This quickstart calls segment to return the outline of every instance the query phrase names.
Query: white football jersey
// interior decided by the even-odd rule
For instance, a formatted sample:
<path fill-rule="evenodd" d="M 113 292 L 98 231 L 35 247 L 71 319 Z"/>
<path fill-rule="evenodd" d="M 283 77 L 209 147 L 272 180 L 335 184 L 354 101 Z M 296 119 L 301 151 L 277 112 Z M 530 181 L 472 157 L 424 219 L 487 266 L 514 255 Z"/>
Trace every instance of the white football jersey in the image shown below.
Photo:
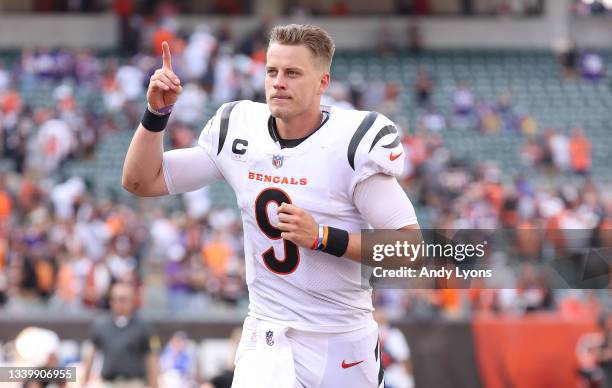
<path fill-rule="evenodd" d="M 372 322 L 372 307 L 371 289 L 362 286 L 360 263 L 301 247 L 280 238 L 281 231 L 274 226 L 278 221 L 275 209 L 284 202 L 293 204 L 309 212 L 317 222 L 346 230 L 352 234 L 369 227 L 352 202 L 353 192 L 358 183 L 375 174 L 400 175 L 404 164 L 403 148 L 397 130 L 389 119 L 378 113 L 322 107 L 329 115 L 320 128 L 298 145 L 291 148 L 281 148 L 275 137 L 270 111 L 267 105 L 250 101 L 238 101 L 223 105 L 203 130 L 198 143 L 213 160 L 221 175 L 234 189 L 243 218 L 247 283 L 250 301 L 249 314 L 257 318 L 275 321 L 299 330 L 333 333 L 361 329 Z"/>

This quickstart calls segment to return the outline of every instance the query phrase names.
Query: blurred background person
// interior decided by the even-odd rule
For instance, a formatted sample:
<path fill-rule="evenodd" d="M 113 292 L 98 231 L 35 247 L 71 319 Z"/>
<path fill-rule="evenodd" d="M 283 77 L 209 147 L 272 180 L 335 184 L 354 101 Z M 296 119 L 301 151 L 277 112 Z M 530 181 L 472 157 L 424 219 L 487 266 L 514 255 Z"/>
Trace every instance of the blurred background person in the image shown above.
<path fill-rule="evenodd" d="M 100 354 L 103 358 L 100 375 L 106 387 L 117 388 L 158 387 L 159 367 L 158 353 L 159 341 L 148 324 L 140 318 L 136 311 L 135 289 L 132 285 L 125 283 L 117 283 L 110 289 L 110 298 L 111 314 L 93 324 L 91 340 L 93 347 L 85 362 L 85 384 L 89 382 L 92 377 L 92 366 L 96 355 Z"/>
<path fill-rule="evenodd" d="M 168 387 L 172 386 L 181 387 L 197 387 L 198 384 L 197 361 L 195 350 L 184 331 L 174 333 L 163 350 L 160 356 L 161 387 Z"/>
<path fill-rule="evenodd" d="M 599 318 L 599 327 L 600 331 L 595 333 L 586 333 L 581 336 L 577 344 L 576 353 L 578 364 L 578 373 L 580 377 L 580 384 L 579 388 L 608 388 L 612 387 L 612 311 L 604 311 Z"/>

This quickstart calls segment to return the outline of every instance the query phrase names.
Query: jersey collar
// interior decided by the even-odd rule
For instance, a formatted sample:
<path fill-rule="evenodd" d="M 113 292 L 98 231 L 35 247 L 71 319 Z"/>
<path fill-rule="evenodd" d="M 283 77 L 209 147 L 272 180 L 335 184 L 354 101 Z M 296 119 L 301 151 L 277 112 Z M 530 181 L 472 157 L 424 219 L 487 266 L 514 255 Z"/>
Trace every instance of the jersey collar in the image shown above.
<path fill-rule="evenodd" d="M 323 114 L 323 119 L 320 125 L 313 131 L 308 135 L 302 138 L 296 139 L 281 139 L 278 133 L 275 118 L 271 115 L 269 116 L 268 123 L 268 131 L 271 138 L 281 149 L 286 148 L 292 148 L 297 146 L 307 139 L 319 130 L 329 120 L 331 108 L 331 106 L 321 105 L 320 109 Z"/>

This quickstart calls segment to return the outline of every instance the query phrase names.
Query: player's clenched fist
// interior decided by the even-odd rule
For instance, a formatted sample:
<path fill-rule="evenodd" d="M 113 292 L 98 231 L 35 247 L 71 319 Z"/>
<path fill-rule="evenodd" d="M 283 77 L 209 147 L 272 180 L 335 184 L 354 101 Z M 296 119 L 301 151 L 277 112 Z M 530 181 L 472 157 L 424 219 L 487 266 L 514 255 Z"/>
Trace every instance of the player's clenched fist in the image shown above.
<path fill-rule="evenodd" d="M 172 69 L 170 49 L 168 44 L 165 40 L 162 44 L 163 57 L 162 55 L 163 64 L 161 69 L 157 69 L 151 77 L 147 93 L 147 100 L 149 104 L 154 110 L 162 112 L 167 107 L 174 105 L 182 91 L 182 87 L 179 79 Z"/>
<path fill-rule="evenodd" d="M 277 210 L 279 222 L 276 227 L 282 231 L 281 236 L 284 239 L 289 240 L 300 246 L 307 248 L 311 248 L 318 235 L 318 225 L 312 216 L 304 210 L 292 204 L 283 203 Z"/>

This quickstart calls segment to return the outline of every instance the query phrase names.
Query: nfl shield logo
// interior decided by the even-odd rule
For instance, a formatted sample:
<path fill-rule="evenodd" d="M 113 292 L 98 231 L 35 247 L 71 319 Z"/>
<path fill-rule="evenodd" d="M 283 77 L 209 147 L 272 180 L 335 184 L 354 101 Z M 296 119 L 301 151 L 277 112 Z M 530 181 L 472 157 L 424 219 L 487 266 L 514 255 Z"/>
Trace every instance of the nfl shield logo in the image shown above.
<path fill-rule="evenodd" d="M 283 163 L 284 157 L 280 155 L 274 155 L 272 159 L 272 163 L 275 168 L 279 168 L 282 167 Z"/>
<path fill-rule="evenodd" d="M 274 344 L 273 335 L 273 331 L 270 330 L 266 332 L 266 342 L 269 346 L 273 346 Z"/>

